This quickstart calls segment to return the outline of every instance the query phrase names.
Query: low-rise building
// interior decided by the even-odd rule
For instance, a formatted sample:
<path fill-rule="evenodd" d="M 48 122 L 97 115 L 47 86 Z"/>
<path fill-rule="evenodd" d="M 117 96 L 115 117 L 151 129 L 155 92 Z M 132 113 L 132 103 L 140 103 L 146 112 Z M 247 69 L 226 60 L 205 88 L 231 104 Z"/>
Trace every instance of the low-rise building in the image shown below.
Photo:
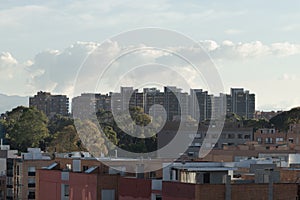
<path fill-rule="evenodd" d="M 191 144 L 185 149 L 186 151 L 180 153 L 184 154 L 191 158 L 198 158 L 200 149 L 203 145 L 206 149 L 206 147 L 210 147 L 214 149 L 223 149 L 227 147 L 227 146 L 236 147 L 239 145 L 243 145 L 249 142 L 253 141 L 253 128 L 244 127 L 239 124 L 231 125 L 233 124 L 228 125 L 226 124 L 220 132 L 219 126 L 214 126 L 214 123 L 210 124 L 201 124 L 199 125 L 195 122 L 183 122 L 183 124 L 180 124 L 177 122 L 168 122 L 164 127 L 158 134 L 158 140 L 157 144 L 159 150 L 166 145 L 178 134 L 185 134 L 187 137 L 192 139 Z M 157 156 L 162 157 L 166 156 L 162 154 Z M 179 124 L 181 127 L 179 130 Z"/>
<path fill-rule="evenodd" d="M 242 200 L 263 199 L 298 199 L 298 183 L 280 183 L 272 184 L 272 188 L 268 183 L 258 184 L 255 183 L 245 184 L 189 184 L 178 182 L 171 182 L 163 182 L 162 188 L 162 199 L 167 200 L 200 200 L 204 199 L 207 200 L 224 199 L 237 200 L 244 199 Z"/>
<path fill-rule="evenodd" d="M 288 144 L 291 144 L 289 145 L 293 148 L 296 148 L 298 151 L 300 148 L 299 149 L 300 145 L 300 124 L 291 124 L 289 127 L 289 128 L 286 135 L 286 140 Z"/>
<path fill-rule="evenodd" d="M 284 144 L 286 143 L 286 134 L 285 132 L 281 132 L 278 130 L 274 128 L 264 128 L 262 129 L 258 129 L 254 134 L 254 141 L 255 141 L 259 142 L 257 143 L 263 146 L 267 146 L 269 147 Z"/>
<path fill-rule="evenodd" d="M 7 159 L 7 190 L 6 199 L 35 199 L 36 175 L 36 170 L 49 165 L 52 162 L 48 156 L 44 156 L 39 148 L 28 148 L 28 153 L 21 153 L 21 157 L 15 158 L 11 158 Z"/>

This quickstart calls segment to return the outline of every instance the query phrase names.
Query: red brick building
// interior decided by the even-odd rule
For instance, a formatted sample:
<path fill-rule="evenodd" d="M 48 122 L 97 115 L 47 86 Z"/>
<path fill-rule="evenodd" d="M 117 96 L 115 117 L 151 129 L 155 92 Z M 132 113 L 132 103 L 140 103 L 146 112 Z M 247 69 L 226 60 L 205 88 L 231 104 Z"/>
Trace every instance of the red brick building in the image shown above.
<path fill-rule="evenodd" d="M 80 200 L 84 199 L 87 200 L 103 200 L 118 199 L 118 186 L 120 175 L 99 174 L 97 168 L 93 169 L 92 167 L 88 172 L 86 171 L 82 173 L 65 171 L 57 170 L 48 170 L 46 169 L 38 170 L 38 174 L 37 199 L 46 200 L 61 199 Z"/>
<path fill-rule="evenodd" d="M 262 129 L 258 129 L 254 134 L 254 141 L 257 141 L 259 145 L 260 144 L 266 146 L 274 146 L 287 143 L 286 142 L 286 134 L 285 132 L 281 132 L 277 130 L 274 128 L 266 128 Z"/>
<path fill-rule="evenodd" d="M 265 199 L 265 200 L 269 199 L 269 195 L 274 199 L 298 199 L 298 183 L 290 183 L 282 184 L 284 183 L 273 184 L 272 191 L 270 195 L 269 192 L 269 184 L 232 184 L 227 189 L 225 184 L 190 184 L 175 182 L 163 182 L 162 199 L 167 200 L 207 200 L 226 199 L 226 197 L 232 200 L 240 200 Z"/>

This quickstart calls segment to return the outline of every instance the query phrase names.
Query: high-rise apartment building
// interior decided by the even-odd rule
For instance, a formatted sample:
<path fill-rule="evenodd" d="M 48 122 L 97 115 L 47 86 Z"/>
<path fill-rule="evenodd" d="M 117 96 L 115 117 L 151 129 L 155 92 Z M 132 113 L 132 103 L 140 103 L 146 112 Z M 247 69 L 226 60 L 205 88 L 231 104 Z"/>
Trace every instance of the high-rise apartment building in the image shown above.
<path fill-rule="evenodd" d="M 137 106 L 137 95 L 139 98 L 139 104 L 141 104 L 140 102 L 142 98 L 141 94 L 138 95 L 138 91 L 137 89 L 133 89 L 133 87 L 121 87 L 120 90 L 121 90 L 120 93 L 112 92 L 110 93 L 111 99 L 111 108 L 113 112 L 121 112 L 126 110 L 130 108 L 131 107 Z"/>
<path fill-rule="evenodd" d="M 246 91 L 242 88 L 231 88 L 231 94 L 225 94 L 221 93 L 219 96 L 209 95 L 207 91 L 203 91 L 202 89 L 191 89 L 189 99 L 189 114 L 195 119 L 200 121 L 220 118 L 226 114 L 235 113 L 240 116 L 246 119 L 251 119 L 254 117 L 255 109 L 255 94 L 250 94 L 249 91 Z"/>
<path fill-rule="evenodd" d="M 158 117 L 163 116 L 164 111 L 165 113 L 164 107 L 165 101 L 165 97 L 164 93 L 159 90 L 155 88 L 144 88 L 143 91 L 143 106 L 145 113 L 149 114 L 151 108 L 152 114 L 154 117 Z M 160 105 L 158 106 L 153 106 L 155 105 Z"/>
<path fill-rule="evenodd" d="M 255 108 L 255 94 L 250 94 L 250 92 L 246 90 L 245 92 L 243 88 L 231 88 L 231 98 L 232 112 L 235 113 L 240 116 L 245 118 L 246 119 L 250 119 L 254 118 Z"/>
<path fill-rule="evenodd" d="M 168 121 L 172 121 L 175 117 L 182 116 L 186 116 L 188 113 L 188 94 L 186 93 L 181 93 L 182 89 L 174 87 L 175 86 L 166 86 L 168 87 L 164 87 L 164 95 L 165 99 L 164 103 L 164 107 L 167 113 L 167 119 Z"/>
<path fill-rule="evenodd" d="M 122 112 L 131 107 L 141 107 L 146 114 L 151 114 L 155 117 L 163 117 L 165 112 L 168 121 L 176 120 L 186 116 L 190 116 L 198 121 L 211 120 L 211 119 L 215 120 L 224 117 L 225 114 L 235 113 L 240 116 L 246 119 L 250 119 L 254 117 L 255 109 L 255 95 L 250 93 L 242 88 L 231 88 L 231 94 L 225 94 L 221 93 L 219 96 L 215 96 L 201 89 L 190 89 L 190 94 L 189 94 L 174 86 L 166 86 L 162 92 L 156 88 L 144 88 L 142 92 L 140 92 L 132 87 L 121 87 L 119 93 L 114 92 L 106 95 L 96 94 L 83 94 L 79 97 L 72 98 L 72 113 L 77 109 L 77 114 L 80 115 L 86 113 L 84 112 L 92 113 L 99 109 L 108 110 L 112 110 L 115 112 Z"/>
<path fill-rule="evenodd" d="M 111 96 L 107 95 L 109 94 L 103 95 L 99 93 L 96 94 L 92 93 L 84 93 L 80 95 L 82 96 L 74 97 L 72 100 L 72 113 L 74 118 L 79 118 L 84 119 L 82 118 L 87 118 L 94 114 L 99 110 L 111 110 Z"/>
<path fill-rule="evenodd" d="M 31 106 L 35 107 L 43 112 L 50 118 L 54 116 L 55 114 L 59 114 L 65 116 L 67 116 L 69 113 L 69 98 L 65 95 L 51 95 L 51 93 L 39 91 L 34 97 L 29 97 L 29 104 L 30 108 Z"/>
<path fill-rule="evenodd" d="M 205 120 L 209 117 L 207 116 L 208 104 L 208 92 L 201 89 L 190 89 L 190 94 L 189 109 L 189 114 L 195 119 L 201 121 Z"/>

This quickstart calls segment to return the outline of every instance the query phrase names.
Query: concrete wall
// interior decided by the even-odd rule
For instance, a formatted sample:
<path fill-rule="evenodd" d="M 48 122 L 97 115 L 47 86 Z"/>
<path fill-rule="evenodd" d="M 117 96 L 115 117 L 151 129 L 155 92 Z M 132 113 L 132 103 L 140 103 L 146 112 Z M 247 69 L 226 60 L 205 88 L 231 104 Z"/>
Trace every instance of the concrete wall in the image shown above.
<path fill-rule="evenodd" d="M 255 183 L 267 183 L 271 182 L 271 178 L 273 183 L 279 183 L 280 181 L 280 172 L 278 171 L 273 171 L 267 170 L 259 169 L 255 171 Z"/>

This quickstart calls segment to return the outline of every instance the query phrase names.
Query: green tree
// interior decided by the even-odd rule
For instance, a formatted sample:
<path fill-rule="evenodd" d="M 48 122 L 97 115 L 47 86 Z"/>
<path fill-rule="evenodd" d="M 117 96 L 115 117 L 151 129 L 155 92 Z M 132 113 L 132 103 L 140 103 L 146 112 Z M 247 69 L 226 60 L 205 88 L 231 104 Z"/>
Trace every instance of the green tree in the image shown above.
<path fill-rule="evenodd" d="M 49 120 L 48 127 L 48 129 L 50 134 L 54 134 L 58 132 L 63 130 L 66 127 L 72 125 L 74 125 L 74 120 L 71 118 L 66 116 L 58 115 L 58 114 L 54 116 Z"/>
<path fill-rule="evenodd" d="M 44 114 L 35 108 L 29 108 L 20 106 L 7 113 L 7 117 L 5 121 L 6 138 L 13 149 L 16 149 L 20 151 L 25 151 L 29 147 L 43 147 L 45 140 L 49 135 L 49 132 L 47 128 L 48 119 Z"/>
<path fill-rule="evenodd" d="M 76 124 L 77 131 L 83 144 L 87 149 L 90 152 L 96 157 L 100 157 L 102 155 L 100 154 L 107 155 L 108 151 L 105 141 L 103 133 L 101 133 L 98 126 L 91 121 L 89 120 L 86 120 L 82 121 L 77 121 Z"/>
<path fill-rule="evenodd" d="M 277 128 L 282 131 L 287 131 L 289 127 L 289 125 L 296 123 L 300 123 L 300 107 L 296 107 L 288 111 L 283 112 L 270 119 L 270 122 Z"/>
<path fill-rule="evenodd" d="M 52 137 L 52 139 L 49 145 L 48 151 L 51 152 L 69 152 L 80 151 L 84 151 L 85 149 L 82 144 L 80 139 L 74 126 L 75 125 L 68 125 L 61 128 L 63 129 L 55 133 Z"/>
<path fill-rule="evenodd" d="M 153 122 L 150 116 L 144 113 L 143 109 L 139 107 L 131 107 L 129 110 L 129 115 L 125 113 L 120 113 L 119 112 L 117 116 L 113 116 L 110 111 L 105 111 L 101 110 L 97 112 L 97 119 L 99 124 L 101 128 L 104 132 L 107 138 L 114 144 L 125 150 L 127 150 L 131 152 L 142 153 L 150 152 L 156 150 L 157 146 L 157 141 L 156 134 L 158 126 L 154 123 L 150 128 L 146 129 L 141 128 L 147 125 L 151 122 Z M 122 124 L 123 130 L 115 123 L 115 118 Z M 133 133 L 133 136 L 127 133 L 129 132 Z M 140 125 L 136 126 L 133 125 Z M 133 137 L 138 136 L 140 137 Z"/>

